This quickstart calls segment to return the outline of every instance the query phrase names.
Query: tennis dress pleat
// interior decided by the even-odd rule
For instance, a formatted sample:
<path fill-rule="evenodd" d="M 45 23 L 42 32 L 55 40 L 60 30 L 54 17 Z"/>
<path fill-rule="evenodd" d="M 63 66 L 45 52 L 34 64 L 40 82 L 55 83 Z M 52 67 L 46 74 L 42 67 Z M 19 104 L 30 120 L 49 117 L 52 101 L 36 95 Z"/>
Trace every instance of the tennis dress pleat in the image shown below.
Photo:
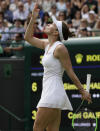
<path fill-rule="evenodd" d="M 54 51 L 58 45 L 63 44 L 59 41 L 55 42 L 50 48 L 50 50 L 49 47 L 49 45 L 46 46 L 45 51 L 44 58 L 43 56 L 42 63 L 44 68 L 44 72 L 42 84 L 42 92 L 40 100 L 37 106 L 37 108 L 42 107 L 54 108 L 58 108 L 62 110 L 73 110 L 72 106 L 66 93 L 64 89 L 62 78 L 64 72 L 64 68 L 62 67 L 61 63 L 58 59 L 54 57 Z M 49 50 L 48 52 L 48 48 Z"/>

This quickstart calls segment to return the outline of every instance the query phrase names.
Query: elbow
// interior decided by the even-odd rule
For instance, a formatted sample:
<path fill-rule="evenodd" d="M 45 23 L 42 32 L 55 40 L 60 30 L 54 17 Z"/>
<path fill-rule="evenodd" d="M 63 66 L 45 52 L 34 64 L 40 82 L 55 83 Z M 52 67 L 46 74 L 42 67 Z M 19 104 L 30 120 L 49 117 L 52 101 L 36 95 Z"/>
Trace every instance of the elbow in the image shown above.
<path fill-rule="evenodd" d="M 32 36 L 30 35 L 26 35 L 25 33 L 24 38 L 24 40 L 28 42 L 32 39 Z"/>
<path fill-rule="evenodd" d="M 72 68 L 68 68 L 67 70 L 66 68 L 66 73 L 67 73 L 69 77 L 70 75 L 70 77 L 74 75 L 74 72 Z"/>

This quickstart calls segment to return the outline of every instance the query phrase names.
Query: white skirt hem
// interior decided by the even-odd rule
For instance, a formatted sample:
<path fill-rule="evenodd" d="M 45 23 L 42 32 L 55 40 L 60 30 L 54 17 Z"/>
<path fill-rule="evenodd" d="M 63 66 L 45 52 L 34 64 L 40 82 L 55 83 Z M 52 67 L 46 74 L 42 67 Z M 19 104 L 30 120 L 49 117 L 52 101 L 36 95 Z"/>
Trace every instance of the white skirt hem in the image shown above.
<path fill-rule="evenodd" d="M 55 108 L 62 110 L 68 110 L 73 111 L 73 108 L 69 107 L 71 108 L 63 107 L 62 106 L 57 104 L 55 105 L 56 104 L 43 103 L 39 103 L 37 106 L 37 108 L 42 107 Z"/>

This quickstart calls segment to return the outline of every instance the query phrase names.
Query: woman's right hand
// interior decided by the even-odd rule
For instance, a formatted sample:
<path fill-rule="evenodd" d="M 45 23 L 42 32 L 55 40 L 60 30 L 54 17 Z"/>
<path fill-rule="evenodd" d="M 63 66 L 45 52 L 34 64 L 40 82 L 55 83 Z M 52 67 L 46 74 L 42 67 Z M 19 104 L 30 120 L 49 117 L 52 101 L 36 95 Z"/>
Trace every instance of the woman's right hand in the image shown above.
<path fill-rule="evenodd" d="M 32 12 L 32 15 L 35 20 L 38 16 L 40 9 L 38 7 L 40 6 L 36 3 Z"/>

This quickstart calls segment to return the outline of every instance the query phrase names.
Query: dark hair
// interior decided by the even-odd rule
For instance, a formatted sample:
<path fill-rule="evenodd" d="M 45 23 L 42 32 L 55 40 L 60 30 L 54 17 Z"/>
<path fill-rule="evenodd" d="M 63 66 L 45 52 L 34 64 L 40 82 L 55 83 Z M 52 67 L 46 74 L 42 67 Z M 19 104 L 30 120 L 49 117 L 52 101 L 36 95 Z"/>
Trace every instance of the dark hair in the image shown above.
<path fill-rule="evenodd" d="M 18 35 L 16 36 L 23 39 L 23 35 L 24 34 L 20 33 L 15 34 Z"/>
<path fill-rule="evenodd" d="M 70 31 L 68 27 L 66 26 L 68 25 L 63 22 L 62 23 L 62 31 L 64 39 L 65 40 L 66 40 L 70 37 L 71 37 L 75 36 L 75 34 L 71 32 Z"/>
<path fill-rule="evenodd" d="M 64 15 L 64 20 L 66 20 L 67 16 L 66 17 L 66 12 L 65 11 L 61 11 L 60 10 L 59 15 L 62 14 Z"/>
<path fill-rule="evenodd" d="M 4 14 L 1 10 L 0 12 L 0 16 L 1 14 L 4 19 Z"/>
<path fill-rule="evenodd" d="M 52 8 L 57 8 L 56 4 L 52 4 L 51 7 Z"/>
<path fill-rule="evenodd" d="M 42 24 L 41 24 L 43 27 L 45 20 L 45 16 L 47 16 L 49 20 L 50 17 L 48 13 L 49 12 L 44 12 L 42 20 Z"/>

